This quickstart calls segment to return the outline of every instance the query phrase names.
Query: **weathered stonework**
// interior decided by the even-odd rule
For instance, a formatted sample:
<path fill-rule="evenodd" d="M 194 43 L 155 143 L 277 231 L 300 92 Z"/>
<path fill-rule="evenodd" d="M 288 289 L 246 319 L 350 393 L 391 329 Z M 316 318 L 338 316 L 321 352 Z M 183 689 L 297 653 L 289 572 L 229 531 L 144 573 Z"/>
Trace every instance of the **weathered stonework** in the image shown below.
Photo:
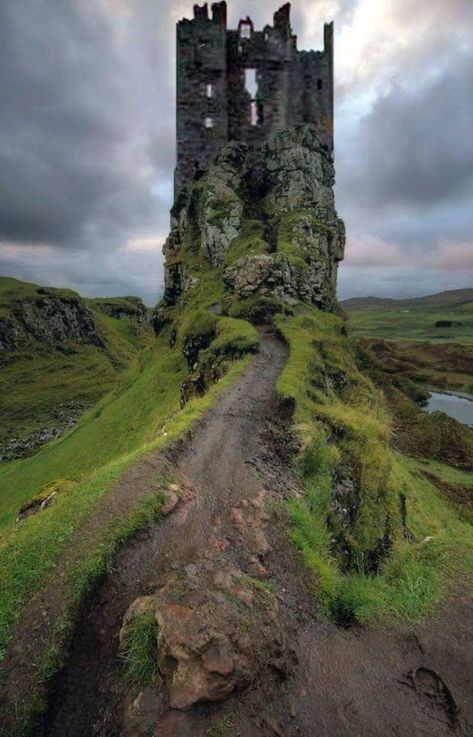
<path fill-rule="evenodd" d="M 315 125 L 321 142 L 331 151 L 333 147 L 333 24 L 324 25 L 324 51 L 297 51 L 297 39 L 290 26 L 290 2 L 275 13 L 273 26 L 268 25 L 261 31 L 255 31 L 250 18 L 241 20 L 237 30 L 227 30 L 227 7 L 225 2 L 212 3 L 211 18 L 207 4 L 195 7 L 193 20 L 184 19 L 177 24 L 177 165 L 175 175 L 175 194 L 199 173 L 205 171 L 223 146 L 230 141 L 245 142 L 251 152 L 259 150 L 266 139 L 276 130 L 306 123 Z"/>

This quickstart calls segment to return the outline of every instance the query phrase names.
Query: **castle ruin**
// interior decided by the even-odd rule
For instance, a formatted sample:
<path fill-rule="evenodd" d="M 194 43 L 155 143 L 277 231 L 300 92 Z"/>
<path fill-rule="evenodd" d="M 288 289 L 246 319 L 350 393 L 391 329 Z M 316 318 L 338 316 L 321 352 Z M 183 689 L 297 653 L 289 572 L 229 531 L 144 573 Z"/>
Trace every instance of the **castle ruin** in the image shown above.
<path fill-rule="evenodd" d="M 188 182 L 207 169 L 221 148 L 230 141 L 245 142 L 251 150 L 258 149 L 274 130 L 307 123 L 315 125 L 321 142 L 332 152 L 333 146 L 333 23 L 324 25 L 324 51 L 299 51 L 290 23 L 290 3 L 283 5 L 274 15 L 274 25 L 257 32 L 250 17 L 240 20 L 237 30 L 227 30 L 227 2 L 212 3 L 210 17 L 208 5 L 194 5 L 194 19 L 184 19 L 177 24 L 177 165 L 175 173 L 175 194 Z"/>

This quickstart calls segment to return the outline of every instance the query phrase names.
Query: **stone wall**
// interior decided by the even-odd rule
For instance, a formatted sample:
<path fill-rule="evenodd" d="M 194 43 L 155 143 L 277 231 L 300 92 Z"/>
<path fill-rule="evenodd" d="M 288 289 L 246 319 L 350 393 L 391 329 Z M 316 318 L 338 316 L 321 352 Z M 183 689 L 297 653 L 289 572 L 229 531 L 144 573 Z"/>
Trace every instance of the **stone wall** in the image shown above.
<path fill-rule="evenodd" d="M 194 20 L 185 19 L 177 24 L 177 164 L 175 176 L 176 195 L 182 186 L 207 169 L 223 145 L 229 141 L 245 142 L 251 151 L 257 151 L 272 132 L 308 122 L 316 127 L 320 141 L 331 151 L 333 147 L 333 24 L 324 25 L 324 51 L 297 51 L 297 38 L 291 30 L 289 2 L 275 13 L 273 26 L 268 25 L 261 31 L 255 31 L 250 17 L 241 20 L 237 30 L 226 30 L 227 11 L 225 2 L 213 3 L 210 16 L 207 5 L 194 7 Z"/>

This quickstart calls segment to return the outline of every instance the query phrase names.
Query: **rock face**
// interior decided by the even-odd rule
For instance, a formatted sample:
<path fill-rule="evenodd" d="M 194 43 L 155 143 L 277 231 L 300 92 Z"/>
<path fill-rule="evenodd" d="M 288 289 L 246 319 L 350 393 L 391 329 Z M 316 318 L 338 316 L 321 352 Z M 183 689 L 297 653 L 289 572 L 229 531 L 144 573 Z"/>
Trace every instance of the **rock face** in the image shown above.
<path fill-rule="evenodd" d="M 84 306 L 79 298 L 74 297 L 68 298 L 52 296 L 46 296 L 32 301 L 25 301 L 22 305 L 22 311 L 18 314 L 18 318 L 27 332 L 37 340 L 54 344 L 63 343 L 69 340 L 77 343 L 92 344 L 99 346 L 103 346 L 103 341 L 98 334 L 92 313 Z"/>
<path fill-rule="evenodd" d="M 105 341 L 101 334 L 93 310 L 76 294 L 59 294 L 52 290 L 40 287 L 32 294 L 12 301 L 7 313 L 0 317 L 0 353 L 15 352 L 31 346 L 32 342 L 37 341 L 57 350 L 64 350 L 67 345 L 91 345 L 101 348 L 105 348 Z M 128 319 L 136 324 L 137 329 L 144 327 L 148 319 L 146 307 L 139 298 L 127 297 L 128 298 L 96 300 L 95 308 L 116 319 Z"/>
<path fill-rule="evenodd" d="M 79 297 L 48 294 L 46 290 L 37 290 L 45 292 L 34 297 L 21 300 L 13 306 L 11 315 L 0 320 L 0 350 L 7 351 L 16 351 L 28 346 L 31 339 L 47 344 L 53 348 L 60 348 L 67 343 L 86 344 L 104 347 L 104 342 L 97 329 L 93 313 L 87 308 Z"/>
<path fill-rule="evenodd" d="M 274 296 L 289 305 L 304 301 L 329 310 L 335 301 L 338 262 L 343 259 L 345 239 L 344 226 L 336 213 L 333 194 L 334 172 L 331 154 L 321 143 L 313 126 L 306 125 L 274 133 L 267 141 L 259 154 L 250 154 L 244 144 L 233 142 L 223 148 L 204 176 L 182 190 L 172 210 L 172 229 L 164 248 L 166 258 L 164 308 L 171 307 L 187 297 L 199 283 L 199 270 L 211 267 L 220 268 L 229 299 L 242 300 L 254 296 Z M 254 242 L 244 240 L 245 226 L 250 222 L 260 224 L 263 235 L 256 247 Z"/>
<path fill-rule="evenodd" d="M 131 296 L 126 298 L 97 300 L 95 302 L 100 311 L 107 315 L 119 320 L 126 319 L 134 320 L 139 325 L 144 324 L 147 320 L 147 311 L 145 306 L 141 299 L 136 297 Z"/>

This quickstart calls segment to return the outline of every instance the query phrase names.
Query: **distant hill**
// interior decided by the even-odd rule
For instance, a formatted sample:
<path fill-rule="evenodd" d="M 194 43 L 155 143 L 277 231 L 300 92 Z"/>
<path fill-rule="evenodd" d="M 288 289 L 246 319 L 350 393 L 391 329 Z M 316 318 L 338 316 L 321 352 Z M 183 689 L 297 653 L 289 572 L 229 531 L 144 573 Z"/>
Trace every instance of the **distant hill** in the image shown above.
<path fill-rule="evenodd" d="M 434 294 L 421 297 L 406 299 L 396 299 L 376 297 L 365 297 L 348 299 L 341 302 L 342 306 L 349 311 L 365 308 L 374 307 L 389 309 L 414 309 L 420 307 L 449 307 L 454 308 L 473 302 L 473 288 L 465 288 L 467 289 L 450 290 Z"/>
<path fill-rule="evenodd" d="M 352 333 L 357 337 L 375 337 L 396 340 L 402 339 L 436 342 L 452 342 L 466 344 L 473 344 L 473 289 L 458 289 L 412 299 L 385 299 L 376 297 L 356 298 L 343 301 L 342 306 L 349 314 Z"/>

